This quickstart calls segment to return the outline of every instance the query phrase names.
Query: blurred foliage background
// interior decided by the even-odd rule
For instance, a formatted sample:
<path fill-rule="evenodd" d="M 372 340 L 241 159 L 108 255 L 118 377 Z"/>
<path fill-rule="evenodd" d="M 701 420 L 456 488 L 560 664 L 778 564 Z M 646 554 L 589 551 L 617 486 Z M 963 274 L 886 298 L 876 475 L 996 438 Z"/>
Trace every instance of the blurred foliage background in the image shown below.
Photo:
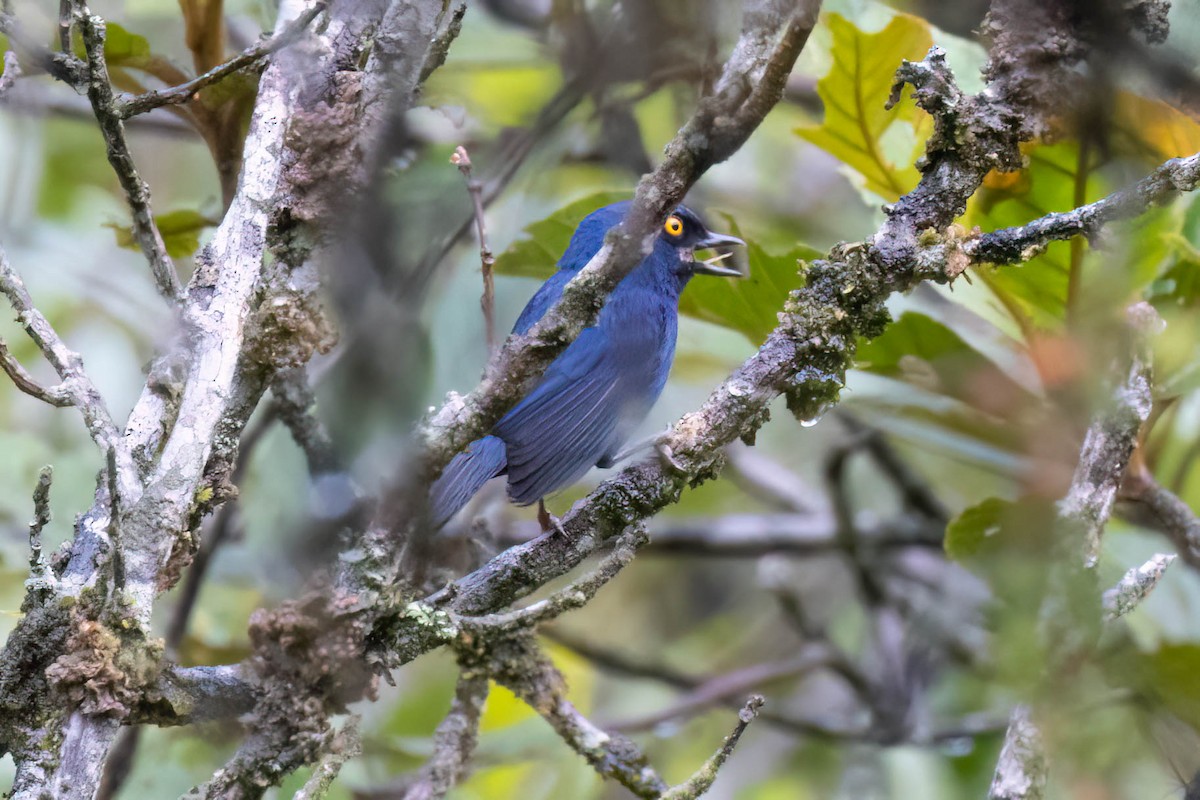
<path fill-rule="evenodd" d="M 975 270 L 949 287 L 926 287 L 891 303 L 896 324 L 862 348 L 838 409 L 800 425 L 781 406 L 752 449 L 732 452 L 730 477 L 690 492 L 656 522 L 651 532 L 782 531 L 835 517 L 843 522 L 833 547 L 725 554 L 685 545 L 646 551 L 588 607 L 556 623 L 546 634 L 578 707 L 596 721 L 632 732 L 667 778 L 681 780 L 717 746 L 747 693 L 764 692 L 769 716 L 753 725 L 710 796 L 743 800 L 984 797 L 1011 705 L 1041 678 L 1042 656 L 1031 630 L 1053 502 L 1065 493 L 1089 417 L 1110 390 L 1126 305 L 1149 298 L 1168 322 L 1156 351 L 1156 418 L 1139 454 L 1158 479 L 1195 507 L 1200 500 L 1199 204 L 1188 196 L 1106 235 L 1101 247 L 1056 243 L 1018 267 Z M 490 245 L 498 257 L 497 316 L 506 327 L 554 264 L 576 222 L 600 204 L 626 196 L 688 114 L 739 27 L 737 4 L 705 0 L 604 3 L 492 0 L 471 9 L 446 64 L 431 77 L 386 175 L 380 220 L 345 220 L 352 257 L 328 259 L 330 302 L 343 320 L 342 346 L 315 366 L 323 416 L 360 484 L 373 490 L 403 466 L 403 440 L 415 417 L 449 390 L 469 390 L 486 360 L 477 251 L 469 237 L 450 239 L 470 213 L 467 191 L 448 159 L 457 144 L 468 146 L 489 198 Z M 715 227 L 747 238 L 748 279 L 697 278 L 685 295 L 675 371 L 643 434 L 651 434 L 694 406 L 764 339 L 803 266 L 835 243 L 868 237 L 883 219 L 880 207 L 913 187 L 929 119 L 908 100 L 884 110 L 895 66 L 939 43 L 965 90 L 978 90 L 985 51 L 973 36 L 981 3 L 831 0 L 782 102 L 737 156 L 711 170 L 689 200 Z M 118 417 L 131 407 L 168 321 L 140 255 L 126 247 L 127 210 L 85 101 L 43 77 L 24 77 L 0 106 L 0 238 L 42 309 L 82 356 Z M 1181 562 L 1105 646 L 1101 658 L 1052 699 L 1053 797 L 1094 799 L 1179 797 L 1200 765 L 1200 580 Z M 292 595 L 329 553 L 329 531 L 309 523 L 322 502 L 285 430 L 269 426 L 252 450 L 228 540 L 217 552 L 177 655 L 186 664 L 230 663 L 246 656 L 249 612 Z M 1103 130 L 1081 138 L 1065 120 L 1059 139 L 1029 145 L 1026 171 L 990 177 L 959 222 L 965 229 L 1006 227 L 1099 198 L 1168 158 L 1200 151 L 1200 123 L 1134 72 L 1107 97 Z M 12 627 L 24 589 L 29 496 L 42 464 L 55 465 L 53 544 L 90 500 L 99 458 L 75 415 L 47 407 L 0 383 L 0 627 Z M 214 166 L 214 130 L 236 139 L 254 83 L 246 78 L 209 97 L 208 145 L 192 120 L 161 110 L 130 125 L 133 148 L 173 254 L 184 264 L 221 216 L 229 179 Z M 509 693 L 492 691 L 474 773 L 452 796 L 461 800 L 621 797 Z M 433 654 L 399 671 L 376 703 L 363 704 L 365 753 L 344 770 L 332 797 L 380 797 L 430 752 L 430 734 L 449 706 L 455 674 L 449 655 Z M 93 9 L 110 20 L 109 60 L 124 88 L 156 85 L 192 63 L 179 6 L 163 0 L 97 1 Z M 234 748 L 236 730 L 146 730 L 123 798 L 172 797 L 207 777 Z M 1171 544 L 1155 532 L 1114 519 L 1100 566 L 1107 583 Z M 528 533 L 532 513 L 506 505 L 498 489 L 475 505 L 490 534 L 457 554 L 463 564 Z M 228 50 L 251 44 L 275 14 L 266 2 L 227 0 Z M 1197 0 L 1175 2 L 1169 50 L 1183 55 L 1200 49 Z M 36 376 L 49 374 L 14 322 L 1 314 L 0 334 Z M 17 16 L 51 40 L 53 7 L 16 1 Z M 796 654 L 817 643 L 839 657 L 816 668 L 797 664 Z M 550 503 L 560 512 L 605 476 L 599 471 Z M 159 609 L 165 631 L 178 598 L 168 596 Z M 290 796 L 305 776 L 296 775 L 275 796 Z M 936 500 L 916 508 L 912 486 Z"/>

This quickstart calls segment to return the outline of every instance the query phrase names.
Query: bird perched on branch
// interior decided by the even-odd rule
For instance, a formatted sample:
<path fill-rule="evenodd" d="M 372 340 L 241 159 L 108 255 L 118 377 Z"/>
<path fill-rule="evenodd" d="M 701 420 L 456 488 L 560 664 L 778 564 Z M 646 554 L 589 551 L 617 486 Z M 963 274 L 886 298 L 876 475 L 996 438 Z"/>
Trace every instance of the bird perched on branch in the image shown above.
<path fill-rule="evenodd" d="M 520 505 L 532 504 L 580 479 L 593 466 L 610 467 L 634 428 L 645 418 L 664 387 L 675 353 L 679 296 L 693 274 L 741 276 L 739 271 L 716 264 L 719 259 L 696 261 L 695 250 L 745 244 L 736 237 L 714 233 L 689 209 L 681 205 L 666 220 L 650 254 L 616 286 L 592 327 L 587 328 L 553 361 L 536 387 L 495 425 L 490 434 L 476 441 L 452 460 L 431 488 L 430 500 L 433 523 L 440 528 L 491 478 L 507 474 L 509 499 Z M 516 322 L 513 333 L 524 334 L 557 302 L 565 286 L 600 250 L 607 232 L 624 218 L 628 201 L 606 206 L 588 215 L 577 227 L 556 271 L 530 300 Z"/>

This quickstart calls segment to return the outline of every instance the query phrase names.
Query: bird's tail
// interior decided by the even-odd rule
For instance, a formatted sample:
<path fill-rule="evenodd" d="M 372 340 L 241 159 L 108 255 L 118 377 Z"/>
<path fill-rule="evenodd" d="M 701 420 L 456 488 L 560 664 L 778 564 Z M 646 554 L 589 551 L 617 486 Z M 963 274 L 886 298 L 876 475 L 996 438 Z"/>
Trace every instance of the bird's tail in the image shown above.
<path fill-rule="evenodd" d="M 505 442 L 496 436 L 487 436 L 474 442 L 463 452 L 457 455 L 445 468 L 430 490 L 430 506 L 432 520 L 435 528 L 440 528 L 464 506 L 488 480 L 503 473 L 507 466 Z"/>

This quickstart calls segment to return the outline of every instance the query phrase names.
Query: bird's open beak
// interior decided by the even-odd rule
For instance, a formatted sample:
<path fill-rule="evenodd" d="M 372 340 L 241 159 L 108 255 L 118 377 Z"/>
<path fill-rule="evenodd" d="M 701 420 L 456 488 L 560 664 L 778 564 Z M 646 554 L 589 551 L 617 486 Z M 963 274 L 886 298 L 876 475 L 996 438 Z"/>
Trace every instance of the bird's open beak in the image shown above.
<path fill-rule="evenodd" d="M 744 273 L 739 270 L 729 267 L 720 266 L 718 262 L 732 254 L 726 252 L 715 258 L 703 261 L 693 261 L 693 273 L 700 274 L 736 277 L 745 277 Z M 706 237 L 695 244 L 694 249 L 698 250 L 736 246 L 745 246 L 745 242 L 739 238 L 734 236 L 707 232 Z"/>

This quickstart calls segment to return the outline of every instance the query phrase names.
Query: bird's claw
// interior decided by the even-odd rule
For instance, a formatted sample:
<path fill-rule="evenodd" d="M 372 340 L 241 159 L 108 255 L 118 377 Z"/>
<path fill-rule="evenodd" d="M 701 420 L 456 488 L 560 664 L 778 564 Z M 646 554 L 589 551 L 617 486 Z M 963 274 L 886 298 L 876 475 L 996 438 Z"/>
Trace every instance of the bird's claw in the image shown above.
<path fill-rule="evenodd" d="M 568 535 L 559 518 L 548 511 L 545 506 L 544 501 L 539 500 L 538 507 L 538 521 L 543 533 L 548 533 L 553 531 L 564 537 Z"/>
<path fill-rule="evenodd" d="M 672 448 L 668 442 L 661 440 L 654 445 L 661 461 L 667 466 L 678 474 L 685 475 L 689 472 L 674 456 Z"/>

